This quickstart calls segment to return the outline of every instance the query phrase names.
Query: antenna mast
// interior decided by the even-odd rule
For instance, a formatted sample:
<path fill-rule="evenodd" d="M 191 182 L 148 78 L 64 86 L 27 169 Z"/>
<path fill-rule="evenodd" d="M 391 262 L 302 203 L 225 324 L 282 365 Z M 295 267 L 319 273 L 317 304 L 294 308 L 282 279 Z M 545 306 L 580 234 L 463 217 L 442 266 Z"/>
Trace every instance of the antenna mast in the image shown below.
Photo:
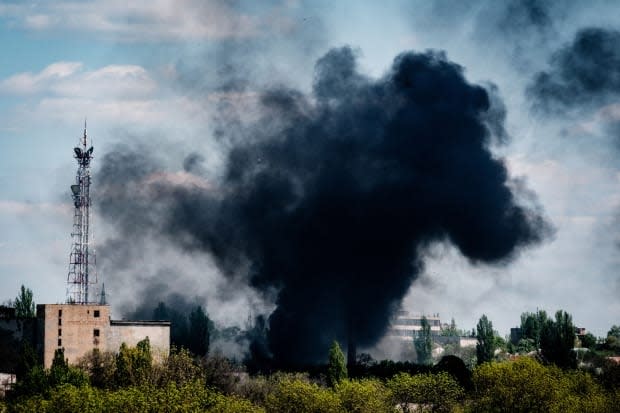
<path fill-rule="evenodd" d="M 89 252 L 89 228 L 91 199 L 90 198 L 90 186 L 91 182 L 90 169 L 90 163 L 92 159 L 93 147 L 87 148 L 87 133 L 85 120 L 83 136 L 78 146 L 74 148 L 74 157 L 78 164 L 75 184 L 70 186 L 74 205 L 74 216 L 72 234 L 72 243 L 67 281 L 67 303 L 74 304 L 89 304 L 89 285 L 97 283 L 97 278 L 95 268 L 96 261 L 94 252 Z"/>

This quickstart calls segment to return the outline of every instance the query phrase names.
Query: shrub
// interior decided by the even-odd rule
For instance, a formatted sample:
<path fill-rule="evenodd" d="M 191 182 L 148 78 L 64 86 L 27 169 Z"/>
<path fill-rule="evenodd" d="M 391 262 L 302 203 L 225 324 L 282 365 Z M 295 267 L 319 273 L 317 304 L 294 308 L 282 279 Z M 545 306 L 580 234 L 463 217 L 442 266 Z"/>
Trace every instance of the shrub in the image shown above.
<path fill-rule="evenodd" d="M 555 366 L 544 366 L 530 357 L 523 357 L 513 362 L 489 363 L 476 368 L 473 374 L 473 378 L 475 389 L 474 395 L 473 410 L 477 412 L 494 412 L 499 411 L 522 412 L 602 412 L 613 411 L 611 395 L 605 393 L 602 387 L 587 372 L 573 371 L 563 371 Z"/>
<path fill-rule="evenodd" d="M 265 404 L 266 410 L 271 413 L 339 413 L 344 411 L 340 406 L 340 400 L 331 390 L 321 387 L 316 384 L 297 378 L 293 379 L 287 378 L 282 378 L 276 385 L 273 392 L 266 397 Z"/>
<path fill-rule="evenodd" d="M 429 410 L 435 412 L 450 412 L 458 402 L 464 395 L 464 390 L 453 377 L 444 372 L 434 374 L 420 374 L 412 376 L 406 373 L 399 373 L 386 383 L 391 392 L 393 403 L 399 405 L 402 412 L 412 412 L 414 405 L 423 405 Z"/>
<path fill-rule="evenodd" d="M 358 380 L 343 380 L 336 386 L 335 391 L 340 400 L 341 406 L 344 411 L 354 413 L 369 413 L 390 412 L 394 410 L 389 392 L 385 386 L 379 381 L 375 379 Z"/>

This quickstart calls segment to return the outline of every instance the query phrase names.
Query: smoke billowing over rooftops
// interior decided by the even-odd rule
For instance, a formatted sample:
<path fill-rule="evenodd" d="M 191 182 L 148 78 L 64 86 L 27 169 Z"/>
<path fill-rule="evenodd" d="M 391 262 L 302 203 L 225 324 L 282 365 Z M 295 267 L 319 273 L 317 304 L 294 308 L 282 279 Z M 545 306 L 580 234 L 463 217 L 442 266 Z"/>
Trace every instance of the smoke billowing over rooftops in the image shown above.
<path fill-rule="evenodd" d="M 354 50 L 344 47 L 330 51 L 317 61 L 311 94 L 284 87 L 273 88 L 260 92 L 259 115 L 242 133 L 244 137 L 228 136 L 235 146 L 229 152 L 223 179 L 209 183 L 201 176 L 203 153 L 188 153 L 183 174 L 194 176 L 181 184 L 169 178 L 175 172 L 166 169 L 156 148 L 120 148 L 105 155 L 98 176 L 99 207 L 103 216 L 128 242 L 139 243 L 146 239 L 165 239 L 184 249 L 211 256 L 232 285 L 245 284 L 274 300 L 276 308 L 269 317 L 268 344 L 275 359 L 285 365 L 321 361 L 334 338 L 344 343 L 351 336 L 362 346 L 374 344 L 385 332 L 389 318 L 424 265 L 424 247 L 435 242 L 451 242 L 472 264 L 506 264 L 524 248 L 539 243 L 552 231 L 532 193 L 509 176 L 503 161 L 491 152 L 490 146 L 502 143 L 504 110 L 490 105 L 502 103 L 481 86 L 468 83 L 461 68 L 440 52 L 406 53 L 397 56 L 385 75 L 375 80 L 359 72 Z"/>

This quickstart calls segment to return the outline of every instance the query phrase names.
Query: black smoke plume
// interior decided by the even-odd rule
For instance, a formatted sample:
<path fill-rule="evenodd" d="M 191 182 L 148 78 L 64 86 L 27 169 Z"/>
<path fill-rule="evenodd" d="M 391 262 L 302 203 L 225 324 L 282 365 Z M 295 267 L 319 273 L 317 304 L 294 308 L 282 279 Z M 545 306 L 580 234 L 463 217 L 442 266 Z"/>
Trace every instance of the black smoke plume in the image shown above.
<path fill-rule="evenodd" d="M 592 108 L 608 103 L 613 99 L 617 100 L 620 93 L 620 32 L 601 28 L 587 28 L 579 31 L 572 42 L 560 49 L 551 57 L 549 69 L 537 74 L 527 90 L 528 94 L 533 101 L 534 107 L 549 113 L 560 113 L 567 110 L 587 107 Z"/>
<path fill-rule="evenodd" d="M 266 294 L 275 291 L 276 308 L 269 318 L 268 345 L 276 361 L 286 365 L 323 361 L 334 338 L 344 344 L 350 339 L 361 346 L 372 345 L 385 333 L 391 315 L 423 267 L 423 248 L 433 242 L 450 242 L 472 263 L 506 263 L 525 247 L 541 241 L 550 229 L 535 202 L 509 177 L 504 161 L 493 155 L 489 147 L 497 141 L 491 132 L 503 130 L 503 111 L 491 111 L 488 91 L 465 80 L 462 69 L 438 52 L 404 53 L 396 57 L 388 73 L 376 80 L 359 73 L 354 50 L 346 47 L 330 51 L 317 62 L 311 94 L 283 87 L 263 91 L 259 119 L 245 133 L 253 138 L 237 144 L 230 152 L 224 177 L 217 185 L 178 184 L 160 178 L 164 172 L 152 150 L 126 148 L 106 154 L 98 177 L 101 209 L 107 220 L 132 239 L 161 236 L 188 250 L 209 252 L 232 283 L 242 280 Z M 200 160 L 194 153 L 185 161 L 186 172 L 198 169 Z"/>

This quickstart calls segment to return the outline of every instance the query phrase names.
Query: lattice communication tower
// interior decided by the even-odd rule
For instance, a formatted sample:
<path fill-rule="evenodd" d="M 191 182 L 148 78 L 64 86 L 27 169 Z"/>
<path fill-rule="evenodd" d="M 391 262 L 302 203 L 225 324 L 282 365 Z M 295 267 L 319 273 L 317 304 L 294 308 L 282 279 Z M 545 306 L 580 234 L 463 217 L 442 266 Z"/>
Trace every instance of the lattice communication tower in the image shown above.
<path fill-rule="evenodd" d="M 80 140 L 80 144 L 74 148 L 74 157 L 78 164 L 75 184 L 70 186 L 74 205 L 74 215 L 72 233 L 72 243 L 67 281 L 67 303 L 74 304 L 85 304 L 92 303 L 89 299 L 89 285 L 97 283 L 96 262 L 94 251 L 89 251 L 89 241 L 90 208 L 91 204 L 90 191 L 91 178 L 90 171 L 90 163 L 93 158 L 93 145 L 88 148 L 86 124 L 85 122 L 83 136 Z"/>

